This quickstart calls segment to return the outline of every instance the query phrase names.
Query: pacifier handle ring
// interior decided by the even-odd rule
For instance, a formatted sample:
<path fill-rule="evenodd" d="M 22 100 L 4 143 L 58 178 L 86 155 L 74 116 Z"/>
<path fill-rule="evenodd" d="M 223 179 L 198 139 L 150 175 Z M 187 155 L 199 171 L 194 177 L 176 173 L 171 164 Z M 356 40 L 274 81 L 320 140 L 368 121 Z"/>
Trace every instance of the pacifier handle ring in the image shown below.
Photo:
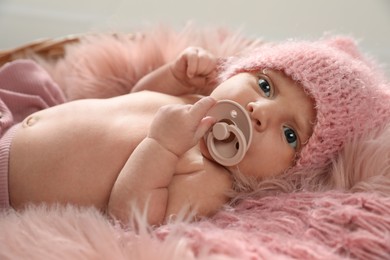
<path fill-rule="evenodd" d="M 229 125 L 225 123 L 221 124 L 226 124 L 226 128 L 228 132 L 229 133 L 233 133 L 237 139 L 239 146 L 236 153 L 233 157 L 227 158 L 220 155 L 215 146 L 214 139 L 215 138 L 212 133 L 212 132 L 209 133 L 207 139 L 207 146 L 209 147 L 209 151 L 213 158 L 219 163 L 225 166 L 232 166 L 238 164 L 243 158 L 245 154 L 247 149 L 247 145 L 245 136 L 244 135 L 238 127 L 234 125 Z"/>

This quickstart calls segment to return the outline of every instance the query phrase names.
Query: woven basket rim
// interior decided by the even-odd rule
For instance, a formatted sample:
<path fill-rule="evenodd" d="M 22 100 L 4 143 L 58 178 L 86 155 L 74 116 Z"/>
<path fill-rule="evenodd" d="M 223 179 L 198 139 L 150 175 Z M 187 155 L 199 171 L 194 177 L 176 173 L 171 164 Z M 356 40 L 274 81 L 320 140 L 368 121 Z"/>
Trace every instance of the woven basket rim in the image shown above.
<path fill-rule="evenodd" d="M 79 41 L 82 36 L 80 35 L 69 35 L 64 37 L 54 38 L 46 38 L 38 39 L 22 45 L 10 49 L 0 50 L 0 66 L 6 63 L 17 59 L 28 58 L 34 55 L 42 56 L 45 59 L 58 59 L 64 55 L 65 47 L 68 44 L 74 43 Z"/>

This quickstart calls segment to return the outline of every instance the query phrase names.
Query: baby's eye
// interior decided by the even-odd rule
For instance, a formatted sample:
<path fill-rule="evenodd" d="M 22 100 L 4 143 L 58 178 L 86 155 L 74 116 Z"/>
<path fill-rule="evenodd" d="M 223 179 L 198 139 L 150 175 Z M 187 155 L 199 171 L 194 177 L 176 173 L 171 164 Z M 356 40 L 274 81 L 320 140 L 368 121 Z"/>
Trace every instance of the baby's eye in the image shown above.
<path fill-rule="evenodd" d="M 294 130 L 289 127 L 283 127 L 284 134 L 286 139 L 288 143 L 292 148 L 296 149 L 298 145 L 298 139 L 296 134 Z"/>
<path fill-rule="evenodd" d="M 258 83 L 259 89 L 260 87 L 261 91 L 263 91 L 266 97 L 271 97 L 272 91 L 272 90 L 271 86 L 267 80 L 263 78 L 259 78 Z"/>

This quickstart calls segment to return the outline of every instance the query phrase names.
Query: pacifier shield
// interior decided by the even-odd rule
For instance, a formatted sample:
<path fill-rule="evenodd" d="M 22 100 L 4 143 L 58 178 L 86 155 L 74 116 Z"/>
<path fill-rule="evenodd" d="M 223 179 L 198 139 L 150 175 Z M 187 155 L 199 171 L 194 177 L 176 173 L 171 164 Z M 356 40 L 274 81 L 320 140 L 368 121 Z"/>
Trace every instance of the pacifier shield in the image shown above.
<path fill-rule="evenodd" d="M 206 144 L 211 155 L 215 161 L 225 166 L 230 166 L 238 164 L 243 159 L 252 139 L 252 126 L 249 116 L 243 107 L 239 104 L 230 100 L 221 100 L 209 111 L 208 115 L 216 118 L 217 122 L 205 136 Z"/>

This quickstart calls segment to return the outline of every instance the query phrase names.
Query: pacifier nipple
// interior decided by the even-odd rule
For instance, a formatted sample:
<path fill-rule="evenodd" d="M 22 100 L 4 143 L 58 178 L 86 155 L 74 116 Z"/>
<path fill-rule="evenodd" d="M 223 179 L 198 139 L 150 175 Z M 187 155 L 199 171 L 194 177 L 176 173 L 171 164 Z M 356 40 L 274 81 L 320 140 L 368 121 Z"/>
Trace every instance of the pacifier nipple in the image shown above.
<path fill-rule="evenodd" d="M 207 114 L 217 119 L 217 122 L 204 137 L 210 154 L 215 161 L 225 166 L 230 166 L 238 164 L 243 159 L 252 139 L 252 128 L 251 121 L 248 114 L 246 112 L 238 103 L 228 100 L 223 100 L 218 102 Z"/>
<path fill-rule="evenodd" d="M 217 122 L 213 127 L 212 132 L 214 136 L 216 139 L 221 141 L 227 139 L 230 135 L 227 128 L 227 124 L 225 123 Z"/>

